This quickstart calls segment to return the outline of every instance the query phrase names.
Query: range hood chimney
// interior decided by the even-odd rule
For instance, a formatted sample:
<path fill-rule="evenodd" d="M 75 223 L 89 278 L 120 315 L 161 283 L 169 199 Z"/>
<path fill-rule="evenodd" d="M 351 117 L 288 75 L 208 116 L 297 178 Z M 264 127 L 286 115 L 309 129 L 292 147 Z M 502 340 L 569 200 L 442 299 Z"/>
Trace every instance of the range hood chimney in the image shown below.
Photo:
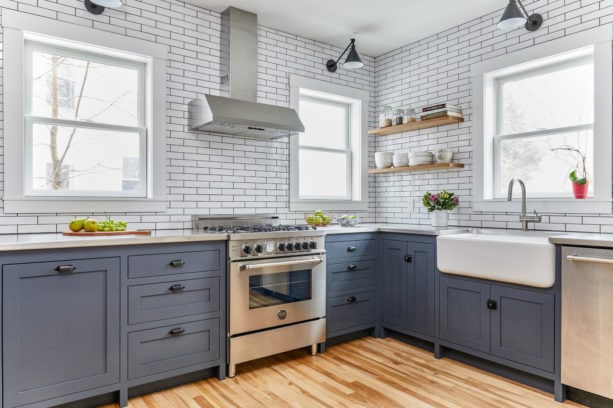
<path fill-rule="evenodd" d="M 230 97 L 207 95 L 202 99 L 192 100 L 189 105 L 189 125 L 191 130 L 212 132 L 239 136 L 272 139 L 289 135 L 292 132 L 304 132 L 304 127 L 295 110 L 257 102 L 257 15 L 230 6 L 221 15 L 221 58 L 222 92 L 228 93 Z"/>

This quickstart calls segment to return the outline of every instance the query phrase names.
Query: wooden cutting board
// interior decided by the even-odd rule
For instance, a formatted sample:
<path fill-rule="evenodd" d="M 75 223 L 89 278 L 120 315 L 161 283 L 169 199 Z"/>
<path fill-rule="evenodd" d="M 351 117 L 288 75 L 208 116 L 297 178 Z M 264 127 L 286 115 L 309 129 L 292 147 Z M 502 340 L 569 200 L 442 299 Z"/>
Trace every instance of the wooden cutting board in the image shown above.
<path fill-rule="evenodd" d="M 132 230 L 130 231 L 103 231 L 89 232 L 85 231 L 73 232 L 71 231 L 63 232 L 63 236 L 111 236 L 134 235 L 151 235 L 151 231 L 147 230 Z"/>

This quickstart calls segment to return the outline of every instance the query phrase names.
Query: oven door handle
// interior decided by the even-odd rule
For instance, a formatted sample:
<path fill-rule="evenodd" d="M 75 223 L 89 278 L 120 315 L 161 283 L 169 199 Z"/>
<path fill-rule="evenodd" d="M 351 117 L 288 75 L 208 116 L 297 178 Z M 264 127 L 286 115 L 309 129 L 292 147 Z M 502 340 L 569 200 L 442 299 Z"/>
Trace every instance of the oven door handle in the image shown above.
<path fill-rule="evenodd" d="M 240 266 L 240 270 L 251 270 L 267 268 L 272 267 L 297 266 L 304 265 L 315 265 L 319 264 L 323 262 L 323 258 L 314 258 L 310 259 L 303 260 L 285 261 L 280 261 L 263 263 L 251 264 L 244 264 Z"/>

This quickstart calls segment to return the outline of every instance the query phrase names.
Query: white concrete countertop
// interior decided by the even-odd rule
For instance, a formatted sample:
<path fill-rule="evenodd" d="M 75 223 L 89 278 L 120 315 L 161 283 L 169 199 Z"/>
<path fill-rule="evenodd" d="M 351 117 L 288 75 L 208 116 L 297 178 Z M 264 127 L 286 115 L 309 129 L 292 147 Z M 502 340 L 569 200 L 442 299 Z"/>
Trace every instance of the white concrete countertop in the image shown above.
<path fill-rule="evenodd" d="M 423 225 L 403 224 L 395 224 L 373 223 L 371 224 L 359 224 L 354 227 L 343 227 L 337 224 L 324 227 L 319 227 L 318 229 L 323 231 L 327 234 L 341 234 L 367 232 L 387 232 L 413 234 L 430 235 L 436 236 L 441 235 L 468 232 L 468 228 L 456 227 L 451 227 L 437 228 Z"/>
<path fill-rule="evenodd" d="M 222 233 L 218 234 L 214 234 L 194 231 L 190 230 L 162 230 L 158 231 L 152 231 L 151 235 L 97 236 L 82 237 L 66 236 L 60 234 L 31 234 L 9 235 L 0 235 L 0 252 L 31 250 L 93 247 L 127 245 L 155 244 L 160 243 L 198 242 L 215 241 L 223 241 L 227 240 L 227 234 Z"/>
<path fill-rule="evenodd" d="M 549 242 L 554 244 L 578 246 L 589 246 L 607 248 L 613 248 L 613 234 L 584 233 L 570 233 L 562 235 L 549 237 Z"/>
<path fill-rule="evenodd" d="M 85 236 L 81 237 L 65 236 L 60 233 L 56 234 L 38 234 L 0 235 L 0 252 L 53 249 L 132 245 L 191 242 L 226 241 L 229 235 L 224 233 L 216 234 L 206 233 L 189 229 L 184 230 L 168 230 L 152 231 L 151 235 L 97 236 Z M 396 224 L 359 224 L 355 227 L 343 227 L 336 225 L 318 228 L 326 234 L 341 234 L 367 232 L 391 232 L 411 234 L 431 235 L 435 236 L 445 234 L 465 232 L 468 230 L 456 227 L 440 228 L 435 228 L 428 226 Z"/>

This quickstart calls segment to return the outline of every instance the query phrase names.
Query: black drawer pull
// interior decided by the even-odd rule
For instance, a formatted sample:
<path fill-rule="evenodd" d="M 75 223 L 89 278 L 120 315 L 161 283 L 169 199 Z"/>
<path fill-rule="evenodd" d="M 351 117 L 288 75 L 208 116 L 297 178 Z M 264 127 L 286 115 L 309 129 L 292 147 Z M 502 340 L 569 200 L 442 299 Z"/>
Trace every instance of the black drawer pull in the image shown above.
<path fill-rule="evenodd" d="M 353 264 L 351 264 L 347 266 L 347 270 L 352 271 L 357 269 L 357 265 Z"/>
<path fill-rule="evenodd" d="M 346 299 L 347 303 L 355 303 L 357 300 L 358 299 L 354 296 L 351 296 Z"/>
<path fill-rule="evenodd" d="M 62 273 L 66 273 L 73 272 L 76 270 L 76 266 L 72 265 L 60 265 L 62 266 L 57 266 L 55 269 L 55 271 Z"/>
<path fill-rule="evenodd" d="M 493 310 L 497 310 L 497 302 L 495 300 L 489 299 L 486 305 L 488 309 Z"/>
<path fill-rule="evenodd" d="M 168 289 L 173 292 L 177 292 L 181 291 L 185 289 L 185 286 L 181 284 L 174 284 Z"/>
<path fill-rule="evenodd" d="M 412 261 L 412 256 L 411 256 L 407 254 L 404 257 L 404 261 L 408 263 L 411 263 Z"/>
<path fill-rule="evenodd" d="M 181 335 L 185 333 L 185 329 L 181 328 L 175 328 L 169 331 L 169 333 L 170 335 L 175 336 Z"/>
<path fill-rule="evenodd" d="M 179 267 L 185 265 L 185 261 L 181 260 L 173 260 L 168 264 L 172 267 Z"/>
<path fill-rule="evenodd" d="M 357 247 L 353 246 L 349 246 L 347 249 L 348 252 L 352 252 L 356 251 Z"/>

